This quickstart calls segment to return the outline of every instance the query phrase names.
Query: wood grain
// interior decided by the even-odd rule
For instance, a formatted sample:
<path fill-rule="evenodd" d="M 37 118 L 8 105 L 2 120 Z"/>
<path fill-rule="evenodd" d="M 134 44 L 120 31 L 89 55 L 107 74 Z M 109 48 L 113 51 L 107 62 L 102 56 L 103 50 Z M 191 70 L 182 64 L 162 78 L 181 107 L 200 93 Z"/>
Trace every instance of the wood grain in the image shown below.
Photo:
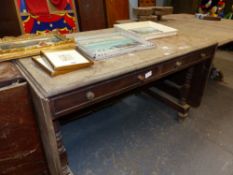
<path fill-rule="evenodd" d="M 0 89 L 0 111 L 1 115 L 0 120 L 0 168 L 0 174 L 7 175 L 23 175 L 42 175 L 48 174 L 47 165 L 42 147 L 41 142 L 39 135 L 39 131 L 37 127 L 31 102 L 26 83 L 22 83 L 10 86 Z"/>
<path fill-rule="evenodd" d="M 14 2 L 14 0 L 1 0 L 0 13 L 0 38 L 6 36 L 17 36 L 21 34 L 21 32 L 20 23 L 19 23 L 17 14 Z"/>
<path fill-rule="evenodd" d="M 107 23 L 106 14 L 105 4 L 104 0 L 76 0 L 76 7 L 78 14 L 78 19 L 79 23 L 80 31 L 85 31 L 92 30 L 103 29 L 107 27 Z"/>
<path fill-rule="evenodd" d="M 106 5 L 106 9 L 108 22 L 108 27 L 112 27 L 116 22 L 118 20 L 122 20 L 129 19 L 129 5 L 128 1 L 124 0 L 105 0 Z"/>

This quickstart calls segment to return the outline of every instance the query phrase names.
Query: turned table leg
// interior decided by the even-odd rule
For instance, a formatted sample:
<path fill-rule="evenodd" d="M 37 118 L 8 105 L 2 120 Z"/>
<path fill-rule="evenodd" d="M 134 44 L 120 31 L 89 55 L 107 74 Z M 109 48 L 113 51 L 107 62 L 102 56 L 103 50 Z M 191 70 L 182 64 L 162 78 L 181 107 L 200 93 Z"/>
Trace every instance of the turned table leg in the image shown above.
<path fill-rule="evenodd" d="M 183 87 L 181 94 L 180 102 L 179 103 L 183 106 L 187 105 L 187 101 L 190 91 L 192 78 L 193 76 L 194 68 L 192 67 L 188 69 L 186 75 L 185 74 L 185 79 Z M 188 117 L 189 109 L 191 108 L 187 108 L 187 110 L 185 110 L 182 112 L 178 112 L 178 119 L 184 119 Z"/>
<path fill-rule="evenodd" d="M 61 164 L 62 174 L 65 175 L 70 175 L 73 173 L 71 173 L 69 168 L 68 166 L 68 162 L 67 153 L 62 140 L 62 134 L 60 129 L 60 125 L 59 121 L 55 120 L 56 121 L 53 121 L 54 128 L 57 142 L 57 147 L 59 154 Z"/>

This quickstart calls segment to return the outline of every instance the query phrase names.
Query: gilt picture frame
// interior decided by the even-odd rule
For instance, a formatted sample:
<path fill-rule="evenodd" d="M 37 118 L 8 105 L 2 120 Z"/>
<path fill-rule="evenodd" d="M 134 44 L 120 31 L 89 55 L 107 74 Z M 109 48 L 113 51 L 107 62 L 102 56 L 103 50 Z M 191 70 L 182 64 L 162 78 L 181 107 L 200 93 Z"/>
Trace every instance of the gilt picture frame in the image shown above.
<path fill-rule="evenodd" d="M 54 70 L 58 71 L 65 70 L 74 69 L 78 69 L 90 66 L 94 64 L 95 63 L 91 60 L 85 57 L 74 48 L 70 48 L 72 49 L 49 49 L 41 51 L 41 55 L 43 55 L 48 61 L 52 66 Z"/>
<path fill-rule="evenodd" d="M 0 40 L 0 62 L 8 60 L 10 60 L 27 57 L 38 55 L 40 54 L 41 50 L 45 49 L 74 48 L 75 46 L 75 41 L 71 39 L 68 39 L 63 36 L 58 34 L 51 33 L 49 34 L 43 34 L 39 35 L 27 34 L 17 37 L 5 37 L 1 39 Z"/>

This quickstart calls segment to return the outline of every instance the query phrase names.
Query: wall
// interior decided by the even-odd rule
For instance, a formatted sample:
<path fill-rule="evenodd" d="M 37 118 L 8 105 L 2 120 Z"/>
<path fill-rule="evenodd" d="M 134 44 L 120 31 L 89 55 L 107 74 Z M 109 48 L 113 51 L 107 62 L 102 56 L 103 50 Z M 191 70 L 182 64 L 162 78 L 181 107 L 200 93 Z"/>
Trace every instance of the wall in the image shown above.
<path fill-rule="evenodd" d="M 132 9 L 138 6 L 138 0 L 129 0 L 129 4 L 130 14 L 130 19 L 135 19 L 135 15 L 133 13 Z"/>

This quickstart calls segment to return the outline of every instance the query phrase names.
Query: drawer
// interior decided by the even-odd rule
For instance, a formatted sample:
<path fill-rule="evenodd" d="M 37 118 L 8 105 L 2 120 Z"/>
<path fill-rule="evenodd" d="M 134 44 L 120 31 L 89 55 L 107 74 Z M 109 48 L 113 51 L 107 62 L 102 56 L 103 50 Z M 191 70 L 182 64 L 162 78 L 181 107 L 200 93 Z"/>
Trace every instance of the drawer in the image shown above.
<path fill-rule="evenodd" d="M 53 111 L 52 112 L 55 117 L 55 118 L 86 107 L 89 105 L 108 99 L 108 98 L 116 96 L 128 91 L 136 88 L 142 85 L 155 79 L 158 74 L 159 70 L 158 66 L 154 64 L 154 66 L 149 67 L 142 70 L 133 72 L 108 80 L 95 84 L 78 89 L 72 92 L 55 97 L 51 99 L 51 103 Z"/>
<path fill-rule="evenodd" d="M 193 65 L 203 60 L 211 58 L 213 56 L 215 49 L 215 47 L 211 47 L 203 49 L 202 49 L 186 55 L 182 56 L 181 57 L 174 60 L 169 61 L 165 63 L 161 66 L 161 73 L 162 75 L 167 74 L 186 68 L 191 65 Z"/>
<path fill-rule="evenodd" d="M 191 65 L 197 63 L 202 60 L 210 58 L 213 55 L 215 47 L 209 47 L 177 58 L 163 63 L 152 65 L 146 68 L 134 71 L 127 74 L 123 75 L 107 80 L 94 84 L 86 86 L 64 94 L 54 97 L 50 99 L 50 104 L 52 109 L 52 113 L 55 118 L 65 115 L 88 106 L 95 103 L 100 102 L 109 98 L 116 96 L 133 89 L 156 80 L 165 76 L 170 73 L 178 71 Z"/>

